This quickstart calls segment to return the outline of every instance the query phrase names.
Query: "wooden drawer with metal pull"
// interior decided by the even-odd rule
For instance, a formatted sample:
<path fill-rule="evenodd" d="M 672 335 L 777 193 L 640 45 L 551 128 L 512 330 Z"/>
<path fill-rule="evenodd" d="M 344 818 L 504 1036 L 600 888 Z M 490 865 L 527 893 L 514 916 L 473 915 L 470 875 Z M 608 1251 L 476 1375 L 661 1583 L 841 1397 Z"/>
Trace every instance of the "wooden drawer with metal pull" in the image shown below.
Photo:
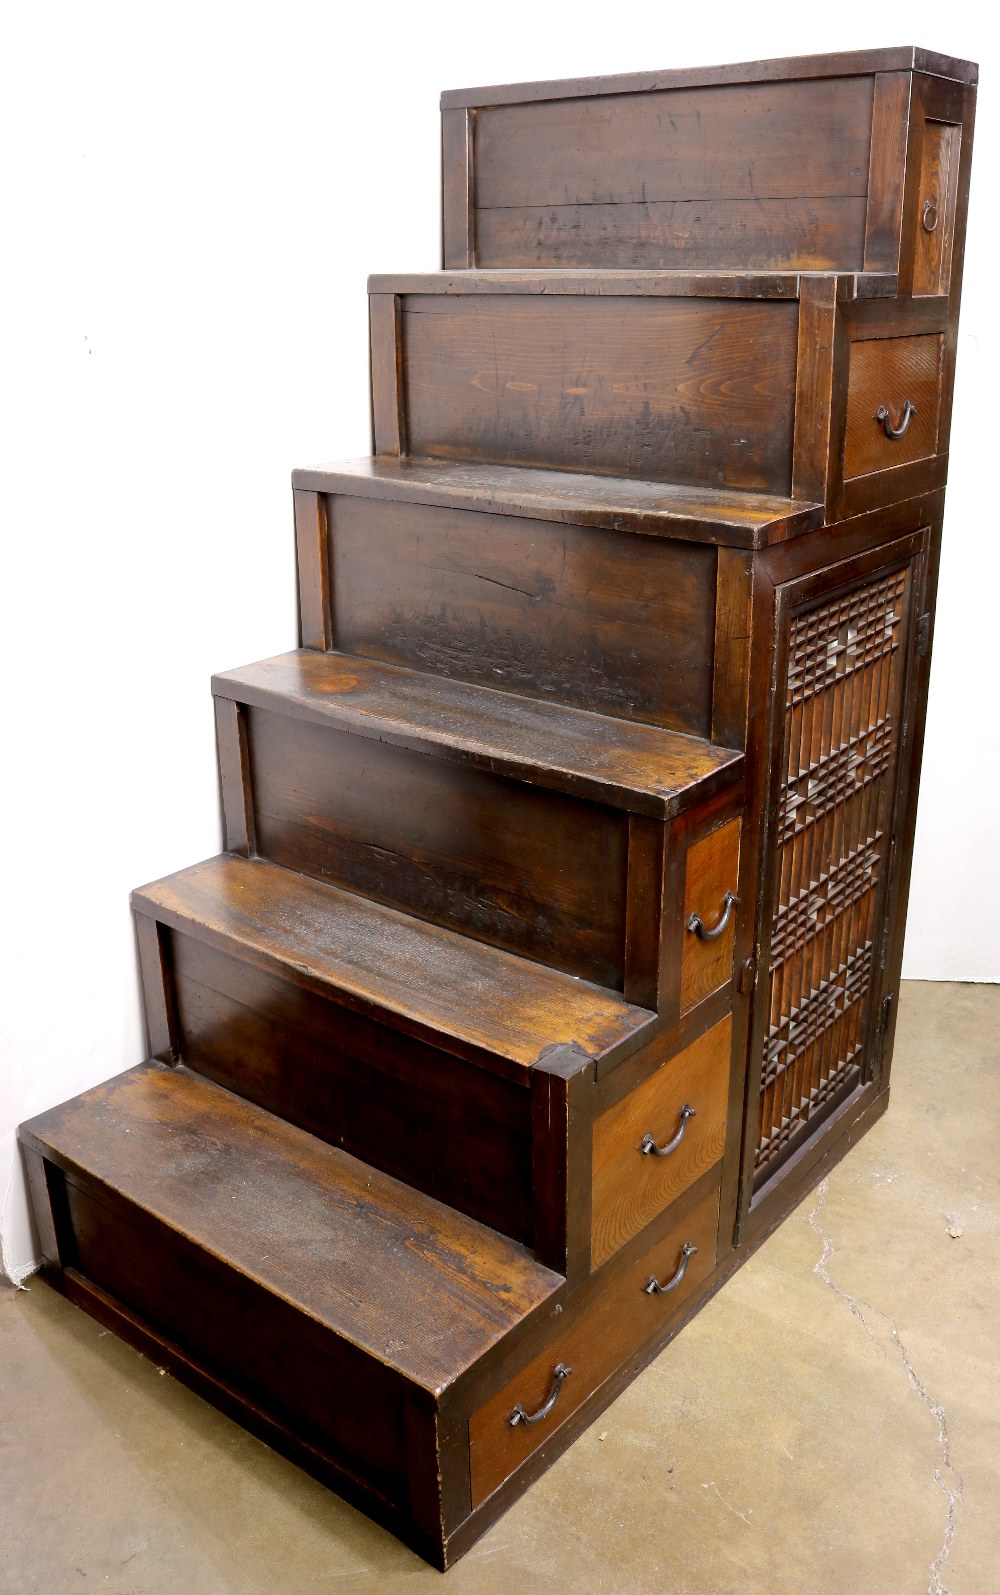
<path fill-rule="evenodd" d="M 944 335 L 930 333 L 913 336 L 858 340 L 851 344 L 847 404 L 844 473 L 846 480 L 919 460 L 937 453 L 941 399 Z"/>
<path fill-rule="evenodd" d="M 593 1125 L 591 1265 L 596 1268 L 621 1248 L 722 1157 L 725 1143 L 732 1023 L 728 1016 L 671 1058 L 632 1091 L 597 1116 Z"/>
<path fill-rule="evenodd" d="M 609 1378 L 626 1358 L 644 1344 L 665 1333 L 668 1318 L 713 1270 L 717 1249 L 719 1182 L 716 1178 L 700 1201 L 653 1245 L 588 1296 L 582 1306 L 554 1319 L 555 1329 L 546 1346 L 512 1376 L 499 1391 L 474 1412 L 468 1422 L 472 1504 L 475 1509 Z"/>
<path fill-rule="evenodd" d="M 729 982 L 732 975 L 736 919 L 740 904 L 737 890 L 739 873 L 740 821 L 738 817 L 729 820 L 691 844 L 687 851 L 683 911 L 683 935 L 680 977 L 680 1011 L 685 1012 Z"/>

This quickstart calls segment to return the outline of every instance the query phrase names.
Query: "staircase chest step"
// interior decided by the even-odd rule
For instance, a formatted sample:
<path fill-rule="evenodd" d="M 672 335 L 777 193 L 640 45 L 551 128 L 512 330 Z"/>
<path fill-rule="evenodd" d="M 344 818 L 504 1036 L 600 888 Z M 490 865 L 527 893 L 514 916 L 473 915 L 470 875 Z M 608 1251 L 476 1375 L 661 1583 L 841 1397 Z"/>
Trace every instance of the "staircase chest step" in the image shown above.
<path fill-rule="evenodd" d="M 263 861 L 222 854 L 133 893 L 135 911 L 198 941 L 255 963 L 330 999 L 504 1074 L 520 1078 L 553 1046 L 572 1046 L 594 1060 L 611 1053 L 643 1032 L 655 1016 L 615 993 L 412 918 L 380 904 Z"/>
<path fill-rule="evenodd" d="M 702 540 L 738 547 L 758 547 L 815 529 L 823 525 L 823 505 L 777 495 L 747 491 L 725 491 L 708 486 L 511 465 L 500 463 L 384 455 L 294 470 L 292 481 L 296 490 L 336 495 L 355 495 L 388 501 L 448 507 L 662 537 Z"/>
<path fill-rule="evenodd" d="M 300 650 L 215 676 L 212 690 L 220 696 L 376 739 L 641 814 L 669 817 L 731 785 L 743 762 L 741 753 L 688 736 L 350 655 Z"/>
<path fill-rule="evenodd" d="M 366 1504 L 426 1555 L 440 1558 L 439 1405 L 444 1393 L 544 1310 L 564 1285 L 560 1276 L 537 1264 L 523 1248 L 192 1074 L 154 1064 L 141 1066 L 32 1121 L 20 1130 L 39 1195 L 45 1189 L 52 1204 L 45 1258 L 69 1294 L 269 1440 Z"/>

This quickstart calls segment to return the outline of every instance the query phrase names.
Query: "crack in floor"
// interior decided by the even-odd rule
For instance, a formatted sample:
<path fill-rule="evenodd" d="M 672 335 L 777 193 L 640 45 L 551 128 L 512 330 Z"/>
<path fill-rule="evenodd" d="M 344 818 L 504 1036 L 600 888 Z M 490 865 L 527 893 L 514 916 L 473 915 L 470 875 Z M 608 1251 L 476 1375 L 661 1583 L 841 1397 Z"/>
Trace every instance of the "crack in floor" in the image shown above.
<path fill-rule="evenodd" d="M 956 1528 L 956 1506 L 964 1501 L 963 1480 L 951 1461 L 951 1445 L 946 1413 L 941 1403 L 932 1397 L 916 1372 L 901 1339 L 894 1317 L 868 1301 L 861 1301 L 834 1280 L 829 1270 L 829 1264 L 834 1255 L 834 1245 L 829 1235 L 817 1220 L 826 1203 L 829 1180 L 825 1177 L 817 1188 L 815 1206 L 805 1219 L 822 1243 L 823 1251 L 813 1270 L 823 1283 L 844 1302 L 885 1357 L 885 1347 L 861 1308 L 880 1319 L 887 1325 L 909 1385 L 938 1423 L 939 1464 L 934 1467 L 933 1478 L 946 1500 L 947 1510 L 945 1533 L 940 1547 L 929 1569 L 928 1595 L 951 1595 L 942 1578 L 942 1571 L 951 1551 Z M 945 1474 L 951 1477 L 955 1488 L 949 1487 Z"/>

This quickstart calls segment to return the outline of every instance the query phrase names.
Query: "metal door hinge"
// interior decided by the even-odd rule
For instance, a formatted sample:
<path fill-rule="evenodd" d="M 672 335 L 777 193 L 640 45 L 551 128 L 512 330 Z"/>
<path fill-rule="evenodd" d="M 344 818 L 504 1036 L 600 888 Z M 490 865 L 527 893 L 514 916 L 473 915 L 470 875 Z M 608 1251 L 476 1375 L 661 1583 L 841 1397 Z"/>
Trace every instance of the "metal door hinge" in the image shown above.
<path fill-rule="evenodd" d="M 918 618 L 916 630 L 916 658 L 924 658 L 928 653 L 930 637 L 930 612 L 926 612 Z"/>
<path fill-rule="evenodd" d="M 757 973 L 757 958 L 751 955 L 741 965 L 737 981 L 737 989 L 740 995 L 747 995 L 753 988 Z"/>

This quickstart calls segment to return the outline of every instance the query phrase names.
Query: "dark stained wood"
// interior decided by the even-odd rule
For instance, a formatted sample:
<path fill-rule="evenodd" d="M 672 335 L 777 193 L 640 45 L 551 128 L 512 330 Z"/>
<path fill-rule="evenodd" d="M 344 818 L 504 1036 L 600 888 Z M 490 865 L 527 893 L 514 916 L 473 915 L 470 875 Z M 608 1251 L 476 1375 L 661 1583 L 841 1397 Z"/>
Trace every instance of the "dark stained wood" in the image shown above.
<path fill-rule="evenodd" d="M 486 942 L 619 990 L 625 979 L 625 911 L 630 825 L 625 813 L 471 767 L 263 709 L 248 709 L 255 834 L 259 855 Z"/>
<path fill-rule="evenodd" d="M 401 327 L 406 435 L 412 453 L 449 458 L 480 459 L 787 493 L 790 485 L 796 318 L 795 306 L 782 300 L 695 300 L 641 296 L 550 295 L 536 290 L 518 294 L 402 293 Z"/>
<path fill-rule="evenodd" d="M 231 699 L 216 697 L 215 705 L 217 750 L 222 791 L 225 847 L 229 851 L 251 857 L 256 851 L 253 805 L 251 799 L 246 717 L 242 708 Z"/>
<path fill-rule="evenodd" d="M 714 553 L 704 545 L 632 537 L 623 533 L 453 508 L 337 495 L 330 498 L 330 565 L 335 593 L 335 637 L 339 650 L 623 718 L 708 735 L 712 702 Z"/>
<path fill-rule="evenodd" d="M 969 84 L 978 82 L 978 64 L 915 47 L 891 47 L 719 65 L 632 73 L 451 90 L 441 93 L 441 107 L 527 104 L 538 101 L 608 94 L 628 94 L 739 83 L 746 84 L 915 70 L 935 74 Z"/>
<path fill-rule="evenodd" d="M 912 79 L 910 72 L 886 72 L 875 77 L 864 257 L 865 271 L 899 272 L 903 202 Z"/>
<path fill-rule="evenodd" d="M 176 1016 L 172 999 L 172 984 L 168 953 L 159 927 L 154 919 L 141 912 L 135 912 L 134 918 L 149 1056 L 165 1062 L 172 1062 L 176 1056 L 177 1033 Z"/>
<path fill-rule="evenodd" d="M 472 462 L 379 456 L 323 467 L 299 469 L 293 473 L 293 483 L 303 491 L 328 493 L 335 513 L 336 498 L 361 496 L 377 500 L 455 508 L 488 513 L 491 517 L 516 516 L 641 534 L 753 548 L 811 531 L 823 524 L 823 505 L 752 492 L 727 492 L 711 487 L 512 466 L 494 462 Z"/>
<path fill-rule="evenodd" d="M 697 1179 L 721 1160 L 725 1144 L 732 1025 L 726 1018 L 595 1118 L 593 1125 L 592 1265 L 595 1269 L 645 1227 Z M 684 1122 L 684 1136 L 675 1151 L 662 1158 L 641 1152 L 644 1138 L 651 1134 L 659 1147 L 667 1146 Z M 694 1108 L 694 1115 L 685 1122 L 680 1117 L 683 1107 Z"/>
<path fill-rule="evenodd" d="M 659 1005 L 660 942 L 662 925 L 665 830 L 663 823 L 646 817 L 630 816 L 628 834 L 626 939 L 623 989 L 627 999 L 655 1010 Z"/>
<path fill-rule="evenodd" d="M 637 1373 L 887 1106 L 938 566 L 970 177 L 976 69 L 911 48 L 445 95 L 442 128 L 444 273 L 371 279 L 373 459 L 294 476 L 301 650 L 215 680 L 227 853 L 134 894 L 153 1063 L 52 1111 L 20 1132 L 48 1279 L 87 1310 L 443 1567 L 460 1555 Z M 544 1402 L 557 1360 L 574 1368 L 547 1421 L 510 1428 L 511 1407 Z M 918 407 L 904 439 L 887 440 L 873 413 L 909 397 Z M 734 886 L 741 904 L 724 938 L 695 940 L 689 913 L 712 925 Z M 676 1269 L 684 1237 L 699 1247 L 678 1290 L 660 1298 L 642 1288 Z M 698 1110 L 667 1158 L 643 1156 L 642 1136 L 668 1141 L 686 1101 Z"/>
<path fill-rule="evenodd" d="M 780 269 L 858 269 L 862 266 L 872 98 L 872 78 L 860 76 L 771 84 L 720 86 L 483 107 L 476 112 L 475 191 L 478 266 L 621 266 Z"/>
<path fill-rule="evenodd" d="M 727 984 L 732 975 L 735 931 L 739 908 L 732 909 L 726 929 L 713 939 L 703 939 L 689 927 L 692 916 L 697 916 L 708 931 L 715 930 L 724 914 L 724 900 L 727 892 L 736 892 L 739 880 L 739 865 L 741 821 L 735 817 L 694 842 L 687 850 L 683 907 L 684 938 L 681 963 L 680 1008 L 686 1009 L 701 1001 L 720 985 Z"/>
<path fill-rule="evenodd" d="M 738 781 L 741 755 L 695 737 L 546 703 L 355 656 L 299 651 L 214 677 L 214 693 L 263 709 L 272 709 L 332 728 L 348 729 L 355 735 L 393 744 L 640 813 L 662 816 L 680 812 Z"/>
<path fill-rule="evenodd" d="M 377 454 L 399 455 L 406 452 L 407 443 L 402 404 L 401 343 L 399 333 L 400 306 L 397 295 L 388 293 L 371 293 L 369 301 L 373 452 Z"/>
<path fill-rule="evenodd" d="M 171 932 L 172 995 L 177 1011 L 177 1051 L 184 1064 L 230 1090 L 503 1233 L 530 1244 L 533 1237 L 530 1106 L 526 1080 L 509 1081 L 486 1069 L 471 1069 L 457 1058 L 352 1011 L 288 980 L 178 932 Z"/>
<path fill-rule="evenodd" d="M 844 468 L 847 479 L 895 467 L 935 454 L 937 450 L 943 351 L 942 337 L 936 333 L 913 337 L 879 338 L 851 343 Z M 888 437 L 876 412 L 886 405 L 893 427 L 900 427 L 906 400 L 916 406 L 904 436 L 897 438 Z"/>
<path fill-rule="evenodd" d="M 543 1303 L 561 1282 L 513 1243 L 193 1074 L 145 1064 L 32 1121 L 22 1132 L 34 1148 L 61 1167 L 79 1191 L 98 1178 L 103 1186 L 102 1204 L 116 1199 L 182 1238 L 208 1249 L 221 1264 L 379 1365 L 386 1364 L 420 1388 L 435 1396 L 492 1344 L 496 1337 Z M 178 1313 L 202 1314 L 196 1297 L 175 1306 Z M 385 1270 L 383 1250 L 391 1244 L 393 1268 Z M 196 1211 L 190 1199 L 193 1184 L 199 1197 Z"/>
<path fill-rule="evenodd" d="M 652 1021 L 652 1015 L 612 992 L 424 922 L 265 861 L 224 854 L 134 892 L 135 908 L 172 927 L 391 1025 L 518 1079 L 548 1046 L 573 1043 L 591 1060 L 633 1042 Z"/>
<path fill-rule="evenodd" d="M 333 602 L 327 558 L 328 539 L 326 520 L 326 501 L 317 492 L 295 488 L 293 492 L 299 608 L 299 641 L 301 646 L 322 649 L 332 646 L 332 623 L 331 614 Z"/>
<path fill-rule="evenodd" d="M 718 1190 L 707 1192 L 696 1210 L 636 1261 L 624 1277 L 612 1277 L 584 1311 L 553 1337 L 549 1346 L 518 1372 L 469 1419 L 473 1506 L 477 1506 L 534 1450 L 556 1430 L 631 1351 L 656 1334 L 664 1317 L 710 1274 L 715 1260 Z M 572 1368 L 549 1419 L 536 1426 L 510 1426 L 507 1420 L 513 1408 L 519 1404 L 533 1414 L 551 1394 L 553 1369 L 559 1363 Z M 675 1274 L 684 1242 L 698 1246 L 681 1284 L 667 1297 L 646 1294 L 644 1287 L 653 1274 L 660 1282 Z"/>
<path fill-rule="evenodd" d="M 818 278 L 803 284 L 800 302 L 797 356 L 794 451 L 792 494 L 827 501 L 831 486 L 831 463 L 830 454 L 838 345 L 837 284 L 833 278 Z"/>
<path fill-rule="evenodd" d="M 736 550 L 720 549 L 717 558 L 715 620 L 715 664 L 712 695 L 711 740 L 716 743 L 741 748 L 745 745 L 749 695 L 749 671 L 752 611 L 752 558 Z"/>
<path fill-rule="evenodd" d="M 472 199 L 472 145 L 474 113 L 462 108 L 442 112 L 442 263 L 445 269 L 464 269 L 475 265 L 474 213 Z"/>

